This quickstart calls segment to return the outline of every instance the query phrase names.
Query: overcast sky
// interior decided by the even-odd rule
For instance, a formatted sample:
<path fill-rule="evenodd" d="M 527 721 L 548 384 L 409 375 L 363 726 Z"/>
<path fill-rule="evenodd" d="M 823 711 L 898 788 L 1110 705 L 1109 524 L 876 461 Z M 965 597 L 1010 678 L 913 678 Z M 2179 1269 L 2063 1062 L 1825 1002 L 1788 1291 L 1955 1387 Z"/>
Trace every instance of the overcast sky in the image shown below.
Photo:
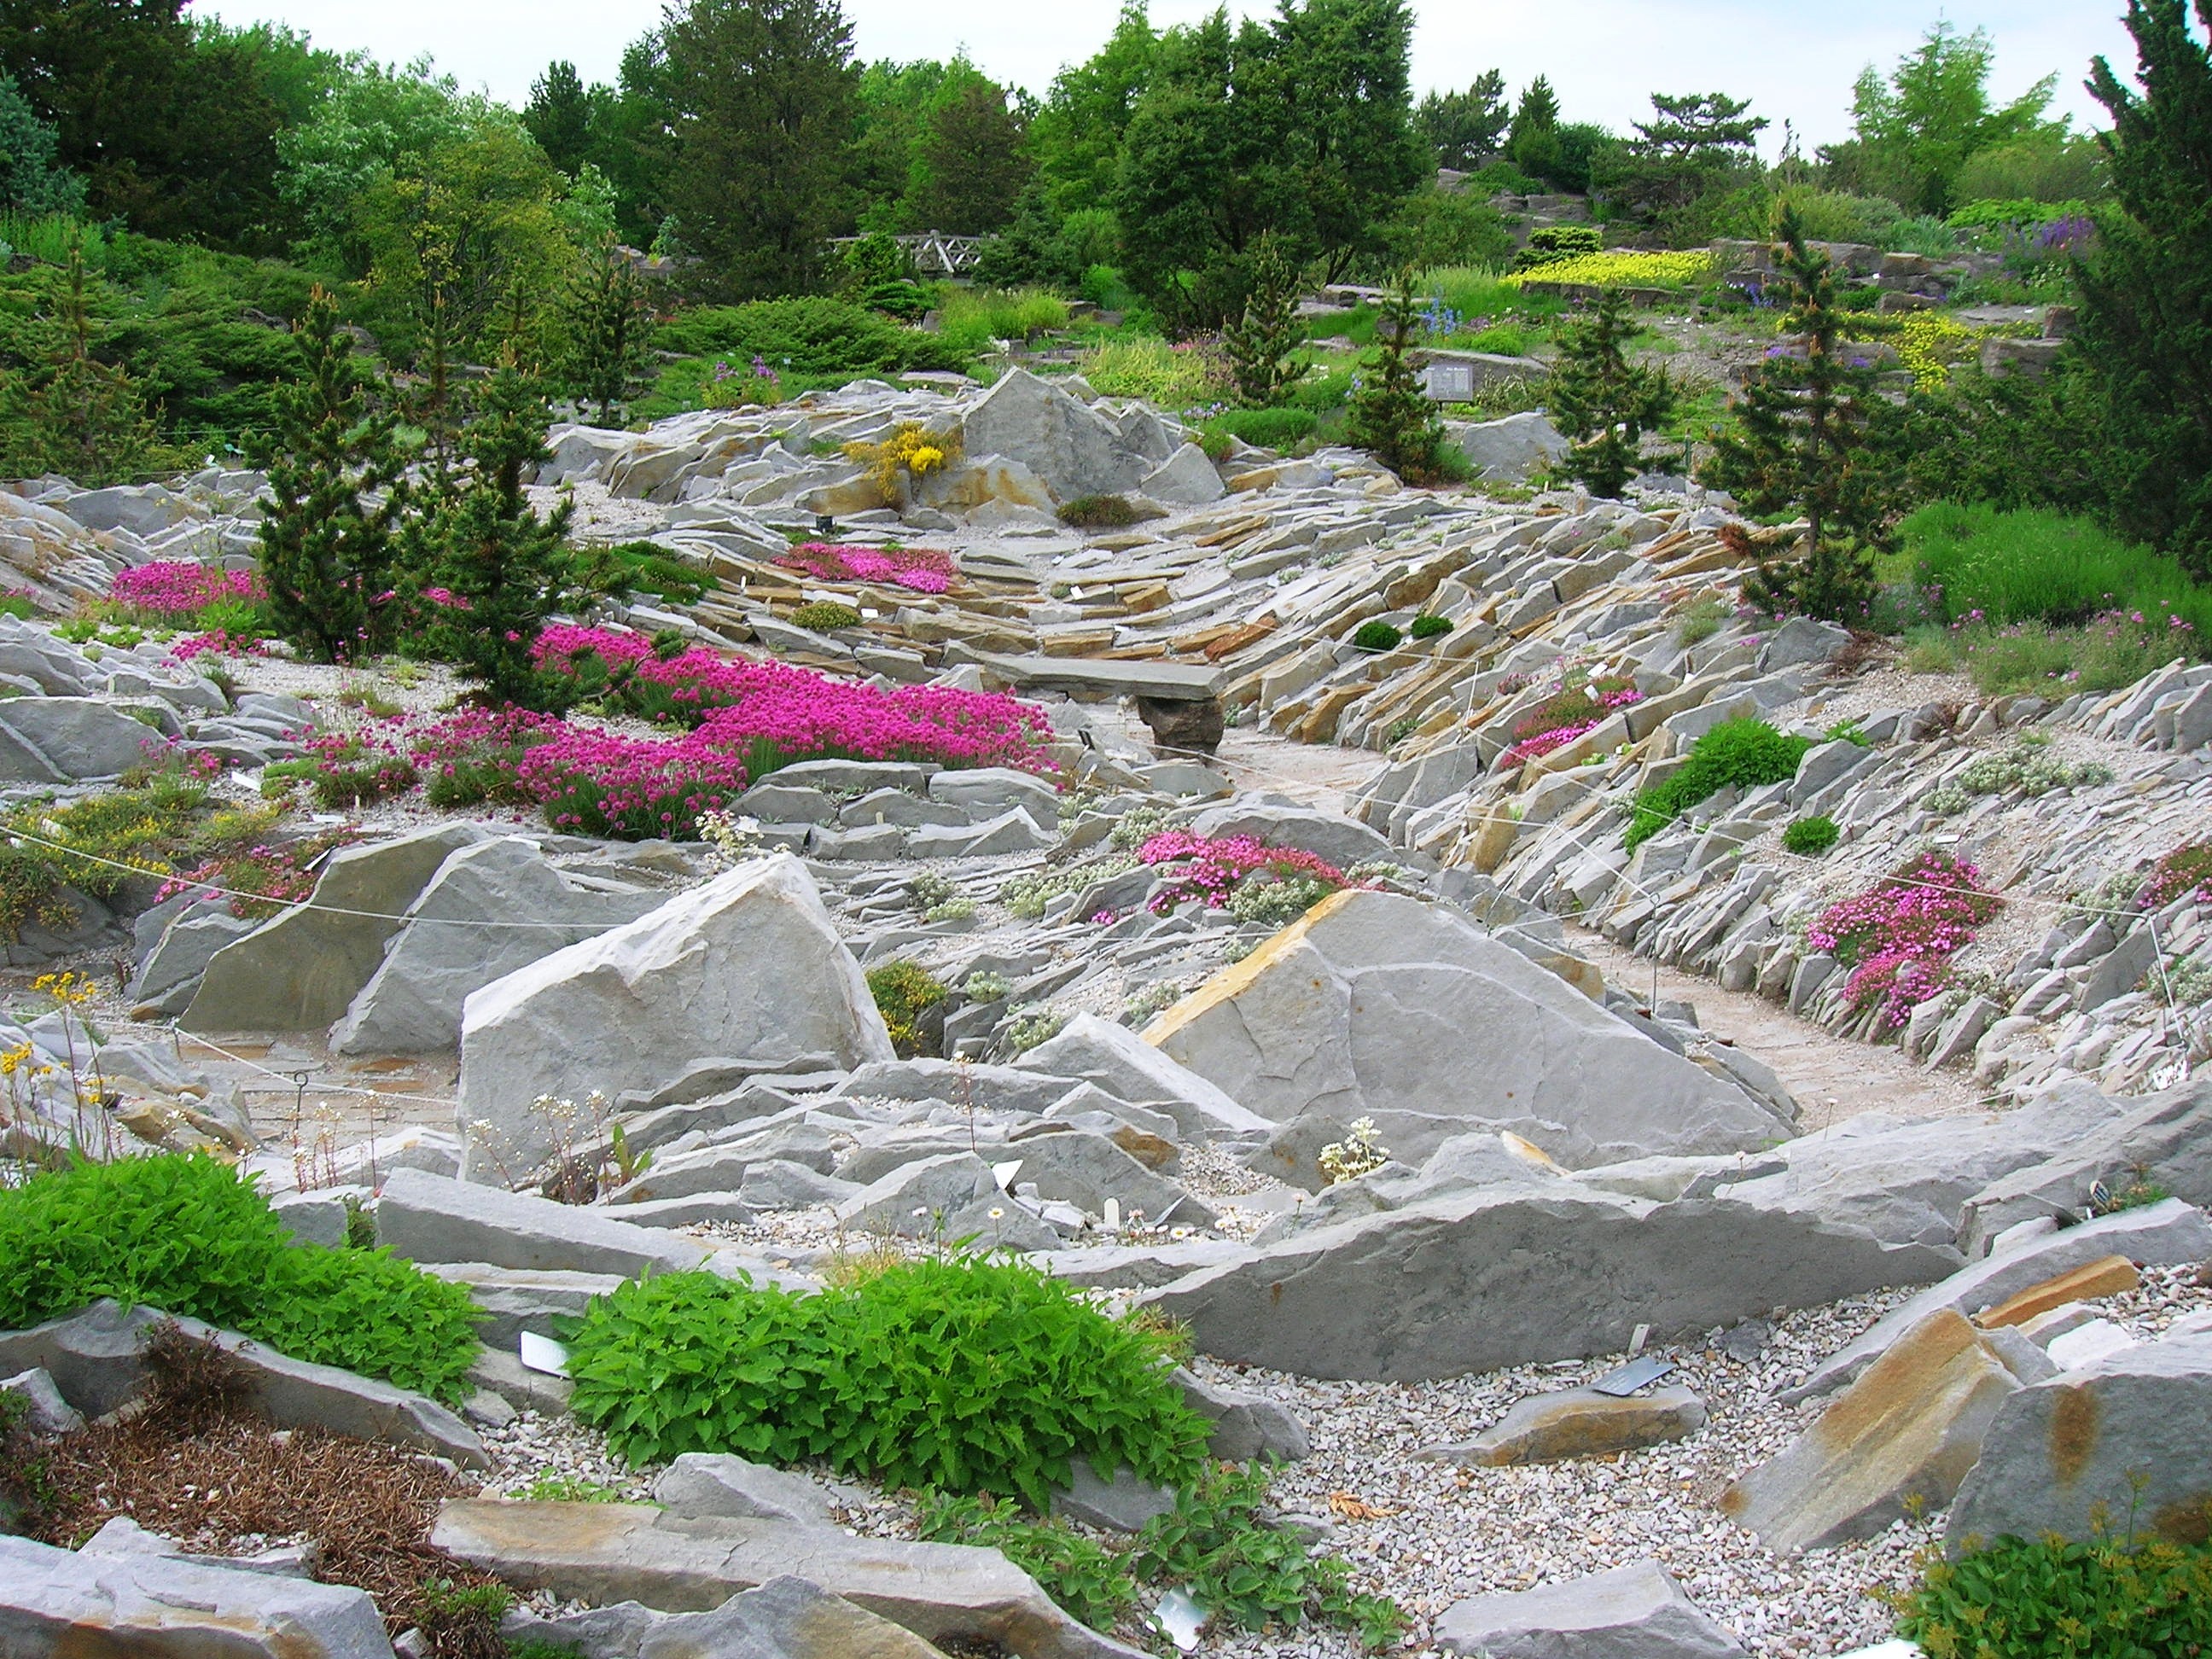
<path fill-rule="evenodd" d="M 2119 0 L 1416 0 L 1415 88 L 1463 87 L 1485 68 L 1501 67 L 1516 88 L 1540 72 L 1552 76 L 1567 117 L 1621 127 L 1644 111 L 1649 92 L 1723 90 L 1751 99 L 1776 125 L 1793 118 L 1808 147 L 1848 135 L 1850 83 L 1866 62 L 1890 65 L 1941 12 L 1960 27 L 1988 27 L 1998 46 L 1995 91 L 2008 97 L 2053 70 L 2059 73 L 2058 106 L 2083 122 L 2101 113 L 2081 87 L 2093 55 L 2106 53 L 2124 72 L 2135 63 Z M 310 33 L 318 44 L 403 61 L 428 52 L 442 69 L 519 105 L 546 62 L 566 57 L 590 80 L 612 80 L 623 46 L 659 21 L 659 0 L 199 0 L 194 9 L 234 23 L 274 18 Z M 916 4 L 914 0 L 843 0 L 864 59 L 945 58 L 963 48 L 988 75 L 1042 93 L 1060 65 L 1089 57 L 1111 29 L 1119 0 L 967 0 L 960 5 Z M 1211 11 L 1214 0 L 1152 0 L 1155 24 L 1190 21 Z M 1272 6 L 1234 3 L 1232 11 L 1267 11 Z"/>

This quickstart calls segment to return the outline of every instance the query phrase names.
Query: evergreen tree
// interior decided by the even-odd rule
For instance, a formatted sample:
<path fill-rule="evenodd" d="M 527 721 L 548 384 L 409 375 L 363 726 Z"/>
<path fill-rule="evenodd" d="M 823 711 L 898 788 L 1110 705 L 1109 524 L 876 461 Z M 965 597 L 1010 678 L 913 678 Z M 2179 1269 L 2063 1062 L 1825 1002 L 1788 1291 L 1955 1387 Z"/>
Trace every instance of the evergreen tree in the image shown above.
<path fill-rule="evenodd" d="M 1439 475 L 1443 428 L 1408 355 L 1416 327 L 1410 272 L 1402 274 L 1382 308 L 1378 331 L 1382 343 L 1377 364 L 1363 371 L 1349 409 L 1348 434 L 1353 443 L 1368 450 L 1407 483 L 1425 483 Z"/>
<path fill-rule="evenodd" d="M 6 465 L 12 473 L 60 472 L 82 486 L 104 486 L 174 459 L 161 451 L 144 398 L 124 367 L 103 362 L 94 355 L 86 270 L 81 246 L 72 241 L 57 312 L 40 321 L 42 366 L 8 382 L 0 398 L 0 429 L 10 434 Z"/>
<path fill-rule="evenodd" d="M 851 58 L 851 30 L 836 0 L 690 0 L 661 32 L 666 90 L 675 110 L 674 155 L 664 186 L 683 244 L 704 261 L 708 287 L 732 299 L 782 294 L 813 288 L 821 275 L 822 251 L 842 205 L 848 151 L 854 137 L 858 67 Z"/>
<path fill-rule="evenodd" d="M 13 76 L 0 69 L 0 210 L 36 215 L 81 212 L 87 197 L 82 179 L 58 163 L 58 136 L 53 126 L 42 119 L 21 94 Z"/>
<path fill-rule="evenodd" d="M 1549 414 L 1561 432 L 1576 442 L 1560 465 L 1561 471 L 1586 483 L 1596 495 L 1617 499 L 1638 467 L 1642 436 L 1664 421 L 1673 410 L 1677 390 L 1663 367 L 1634 365 L 1627 359 L 1625 344 L 1634 331 L 1626 299 L 1616 290 L 1606 290 L 1591 314 L 1568 326 L 1560 344 L 1560 355 L 1547 382 Z"/>
<path fill-rule="evenodd" d="M 2138 48 L 2140 92 L 2122 83 L 2102 58 L 2096 61 L 2089 88 L 2111 113 L 2114 129 L 2105 141 L 2115 192 L 2124 211 L 2101 216 L 2100 245 L 2081 270 L 2081 357 L 2103 384 L 2109 412 L 2107 434 L 2132 454 L 2134 476 L 2118 501 L 2121 526 L 2174 552 L 2196 577 L 2212 581 L 2212 52 L 2191 33 L 2184 0 L 2130 0 L 2126 21 Z M 2212 0 L 2197 0 L 2198 21 L 2212 29 Z"/>
<path fill-rule="evenodd" d="M 1539 171 L 1532 163 L 1548 153 L 1548 145 L 1559 124 L 1560 112 L 1557 95 L 1547 76 L 1540 75 L 1525 88 L 1510 118 L 1504 145 L 1504 157 L 1526 172 Z"/>
<path fill-rule="evenodd" d="M 260 531 L 261 565 L 278 628 L 313 659 L 329 663 L 373 653 L 387 644 L 393 626 L 394 530 L 405 508 L 404 464 L 394 441 L 396 420 L 380 386 L 355 363 L 349 337 L 340 329 L 335 301 L 318 286 L 295 331 L 304 361 L 304 376 L 277 396 L 278 434 Z"/>
<path fill-rule="evenodd" d="M 576 556 L 565 544 L 574 504 L 564 497 L 548 519 L 539 519 L 524 489 L 525 474 L 550 456 L 546 441 L 550 418 L 541 386 L 510 362 L 496 371 L 480 392 L 474 417 L 462 434 L 463 477 L 453 495 L 429 514 L 410 523 L 403 537 L 404 558 L 424 623 L 422 640 L 430 654 L 454 664 L 476 678 L 487 699 L 537 707 L 551 689 L 532 661 L 531 648 L 549 617 L 580 599 Z"/>
<path fill-rule="evenodd" d="M 533 83 L 531 98 L 522 114 L 523 123 L 555 167 L 573 178 L 595 155 L 595 93 L 602 88 L 587 89 L 572 62 L 556 61 Z"/>
<path fill-rule="evenodd" d="M 1294 356 L 1304 337 L 1297 325 L 1297 307 L 1303 286 L 1300 271 L 1285 252 L 1279 240 L 1271 234 L 1261 236 L 1252 259 L 1253 287 L 1241 317 L 1224 329 L 1223 340 L 1242 401 L 1255 408 L 1268 405 L 1304 373 L 1304 366 Z"/>
<path fill-rule="evenodd" d="M 1757 555 L 1759 571 L 1746 584 L 1746 598 L 1779 613 L 1796 611 L 1835 621 L 1857 620 L 1876 592 L 1872 556 L 1888 544 L 1899 494 L 1898 441 L 1902 414 L 1879 395 L 1871 366 L 1844 356 L 1834 267 L 1826 257 L 1808 249 L 1795 209 L 1784 205 L 1776 222 L 1777 269 L 1791 301 L 1783 328 L 1797 343 L 1777 345 L 1747 375 L 1734 407 L 1739 430 L 1722 434 L 1700 480 L 1733 494 L 1747 512 L 1765 518 L 1796 514 L 1808 520 L 1805 532 L 1760 538 L 1736 530 L 1729 537 L 1738 550 Z"/>
<path fill-rule="evenodd" d="M 652 315 L 641 276 L 629 258 L 612 245 L 603 247 L 570 285 L 562 308 L 565 337 L 563 364 L 567 390 L 584 404 L 598 404 L 597 423 L 602 427 L 621 424 L 623 404 L 642 381 L 652 360 Z"/>
<path fill-rule="evenodd" d="M 955 234 L 983 234 L 1000 230 L 1012 221 L 1016 203 L 1032 169 L 1022 149 L 1023 125 L 1008 106 L 1008 94 L 995 83 L 979 76 L 963 82 L 927 117 L 916 145 L 915 161 L 923 183 L 909 201 L 908 215 L 920 221 L 915 228 L 940 230 Z"/>
<path fill-rule="evenodd" d="M 1637 137 L 1608 156 L 1597 181 L 1613 206 L 1646 220 L 1678 216 L 1703 198 L 1733 187 L 1754 163 L 1757 135 L 1771 124 L 1765 118 L 1748 116 L 1748 103 L 1718 93 L 1674 95 L 1653 93 L 1654 119 L 1632 124 Z"/>
<path fill-rule="evenodd" d="M 1467 91 L 1426 94 L 1414 112 L 1415 125 L 1435 153 L 1437 167 L 1459 171 L 1474 171 L 1486 165 L 1496 156 L 1513 114 L 1501 70 L 1486 70 Z"/>

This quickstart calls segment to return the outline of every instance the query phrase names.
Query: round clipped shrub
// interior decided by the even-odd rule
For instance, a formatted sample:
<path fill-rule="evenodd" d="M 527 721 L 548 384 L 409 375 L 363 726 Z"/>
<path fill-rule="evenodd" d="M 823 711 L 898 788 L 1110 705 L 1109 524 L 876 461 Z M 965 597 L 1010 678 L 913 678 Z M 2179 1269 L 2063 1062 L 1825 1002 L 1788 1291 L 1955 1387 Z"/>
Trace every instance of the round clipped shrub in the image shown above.
<path fill-rule="evenodd" d="M 1448 619 L 1440 616 L 1425 613 L 1415 617 L 1410 624 L 1410 635 L 1415 641 L 1423 641 L 1444 635 L 1453 631 L 1454 624 Z"/>
<path fill-rule="evenodd" d="M 1836 845 L 1841 833 L 1832 819 L 1826 816 L 1800 817 L 1787 826 L 1783 836 L 1783 844 L 1786 851 L 1800 855 L 1815 857 L 1821 855 Z"/>
<path fill-rule="evenodd" d="M 1125 496 L 1108 494 L 1083 495 L 1070 501 L 1058 509 L 1058 518 L 1070 526 L 1091 529 L 1124 527 L 1138 523 L 1143 515 L 1137 506 Z"/>
<path fill-rule="evenodd" d="M 1625 844 L 1629 852 L 1690 810 L 1724 788 L 1751 788 L 1792 779 L 1812 743 L 1808 738 L 1784 734 L 1765 722 L 1748 717 L 1722 722 L 1694 743 L 1684 764 L 1664 781 L 1638 793 Z"/>
<path fill-rule="evenodd" d="M 837 1469 L 878 1476 L 886 1486 L 1014 1494 L 1041 1510 L 1070 1480 L 1076 1456 L 1109 1470 L 1126 1462 L 1145 1481 L 1181 1485 L 1198 1471 L 1207 1433 L 1170 1378 L 1174 1358 L 1164 1334 L 1106 1316 L 1066 1284 L 1024 1264 L 957 1258 L 908 1261 L 848 1285 L 804 1297 L 692 1273 L 632 1281 L 592 1303 L 568 1335 L 575 1415 L 605 1430 L 617 1453 L 636 1462 L 662 1462 L 688 1451 L 728 1453 L 785 1465 L 820 1457 Z"/>
<path fill-rule="evenodd" d="M 834 601 L 819 601 L 799 606 L 791 613 L 790 620 L 794 626 L 811 631 L 826 633 L 858 626 L 861 621 L 860 614 L 851 606 Z"/>
<path fill-rule="evenodd" d="M 1404 636 L 1401 630 L 1390 624 L 1377 619 L 1363 623 L 1354 635 L 1352 642 L 1356 648 L 1370 653 L 1379 653 L 1394 649 L 1402 642 Z"/>

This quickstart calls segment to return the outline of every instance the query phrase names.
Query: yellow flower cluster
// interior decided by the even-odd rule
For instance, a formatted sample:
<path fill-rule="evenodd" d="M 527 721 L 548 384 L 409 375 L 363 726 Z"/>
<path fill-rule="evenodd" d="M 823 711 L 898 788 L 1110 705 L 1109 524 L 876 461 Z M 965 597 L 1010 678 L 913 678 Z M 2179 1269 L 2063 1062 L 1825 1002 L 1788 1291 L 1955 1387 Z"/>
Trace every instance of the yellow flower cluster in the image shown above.
<path fill-rule="evenodd" d="M 1516 287 L 1530 282 L 1569 283 L 1597 287 L 1689 288 L 1708 278 L 1715 270 L 1712 256 L 1706 252 L 1602 252 L 1581 255 L 1508 275 L 1502 281 Z"/>
<path fill-rule="evenodd" d="M 902 471 L 917 479 L 943 468 L 957 451 L 957 438 L 930 433 L 919 422 L 905 422 L 897 427 L 890 436 L 878 443 L 853 442 L 842 446 L 843 455 L 866 466 L 869 476 L 888 499 L 896 495 L 897 477 Z"/>
<path fill-rule="evenodd" d="M 89 1000 L 96 994 L 97 988 L 92 979 L 72 972 L 41 975 L 34 981 L 33 989 L 37 993 L 51 995 L 58 1004 L 68 1006 L 79 1006 Z"/>
<path fill-rule="evenodd" d="M 1916 387 L 1922 391 L 1939 390 L 1948 380 L 1951 364 L 1963 356 L 1978 337 L 1978 331 L 1933 311 L 1911 313 L 1899 325 L 1893 338 L 1904 365 L 1913 374 Z"/>

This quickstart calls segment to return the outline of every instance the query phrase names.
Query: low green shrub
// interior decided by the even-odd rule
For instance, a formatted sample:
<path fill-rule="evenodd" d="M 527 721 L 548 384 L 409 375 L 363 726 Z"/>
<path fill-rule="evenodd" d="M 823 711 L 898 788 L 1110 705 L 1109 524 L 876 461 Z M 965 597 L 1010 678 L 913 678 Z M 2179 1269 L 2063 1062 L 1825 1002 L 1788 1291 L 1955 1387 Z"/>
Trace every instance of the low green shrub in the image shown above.
<path fill-rule="evenodd" d="M 1920 509 L 1905 520 L 1899 530 L 1917 582 L 1939 592 L 1946 617 L 2003 624 L 2036 622 L 2052 627 L 2078 626 L 2111 612 L 2160 620 L 2172 634 L 2194 635 L 2176 644 L 2197 655 L 2212 639 L 2212 587 L 2192 582 L 2172 558 L 2113 537 L 2088 520 L 2048 510 L 1938 502 Z"/>
<path fill-rule="evenodd" d="M 1371 653 L 1379 653 L 1394 649 L 1402 642 L 1405 635 L 1392 624 L 1376 619 L 1363 623 L 1354 634 L 1352 642 L 1357 649 Z"/>
<path fill-rule="evenodd" d="M 1269 407 L 1225 410 L 1206 420 L 1200 439 L 1230 437 L 1252 446 L 1278 451 L 1289 451 L 1313 436 L 1320 420 L 1315 410 L 1302 407 Z"/>
<path fill-rule="evenodd" d="M 951 991 L 914 962 L 891 961 L 866 972 L 866 980 L 895 1045 L 904 1052 L 918 1042 L 917 1023 L 929 1009 L 945 1001 Z"/>
<path fill-rule="evenodd" d="M 453 1401 L 467 1392 L 464 1378 L 476 1355 L 476 1310 L 465 1287 L 447 1284 L 382 1251 L 295 1245 L 264 1198 L 226 1165 L 198 1155 L 135 1158 L 37 1175 L 15 1190 L 0 1191 L 0 1328 L 23 1328 L 108 1297 L 239 1331 L 296 1358 L 343 1368 Z"/>
<path fill-rule="evenodd" d="M 752 301 L 735 306 L 691 307 L 661 326 L 654 341 L 659 349 L 687 357 L 724 359 L 742 367 L 757 356 L 773 373 L 801 375 L 961 368 L 964 355 L 937 337 L 906 328 L 866 307 L 836 299 L 811 296 Z"/>
<path fill-rule="evenodd" d="M 1139 1586 L 1126 1565 L 1126 1553 L 1109 1548 L 1059 1520 L 1030 1514 L 1009 1499 L 941 1492 L 924 1494 L 918 1507 L 918 1526 L 923 1540 L 996 1549 L 1037 1581 L 1055 1604 L 1091 1629 L 1109 1632 L 1139 1605 Z"/>
<path fill-rule="evenodd" d="M 2082 1544 L 2050 1538 L 2033 1542 L 2007 1536 L 1953 1561 L 1930 1560 L 1918 1585 L 1899 1599 L 1900 1630 L 1935 1659 L 2196 1659 L 2212 1650 L 2212 1546 L 2151 1542 L 2135 1548 L 2109 1537 Z"/>
<path fill-rule="evenodd" d="M 1124 527 L 1138 523 L 1142 516 L 1138 507 L 1125 496 L 1115 495 L 1091 495 L 1076 497 L 1059 507 L 1057 515 L 1062 523 L 1072 526 L 1091 529 Z"/>
<path fill-rule="evenodd" d="M 859 611 L 852 606 L 834 601 L 818 601 L 800 605 L 790 614 L 789 620 L 793 625 L 809 631 L 826 633 L 859 626 L 862 619 Z"/>
<path fill-rule="evenodd" d="M 1191 346 L 1178 347 L 1157 336 L 1136 335 L 1107 338 L 1082 356 L 1078 368 L 1095 390 L 1109 397 L 1140 398 L 1168 409 L 1184 409 L 1218 396 L 1227 387 L 1226 365 L 1218 356 Z"/>
<path fill-rule="evenodd" d="M 1786 827 L 1782 838 L 1785 850 L 1802 856 L 1817 857 L 1833 848 L 1840 838 L 1840 830 L 1832 817 L 1825 816 L 1799 817 Z"/>
<path fill-rule="evenodd" d="M 1695 742 L 1684 764 L 1662 781 L 1640 791 L 1633 803 L 1626 845 L 1630 852 L 1689 810 L 1725 788 L 1752 788 L 1793 778 L 1812 740 L 1782 733 L 1767 723 L 1751 717 L 1721 723 Z"/>
<path fill-rule="evenodd" d="M 1421 641 L 1443 636 L 1453 631 L 1454 625 L 1447 617 L 1425 613 L 1415 617 L 1410 624 L 1409 632 L 1413 640 Z"/>
<path fill-rule="evenodd" d="M 1001 289 L 948 287 L 941 291 L 938 337 L 963 356 L 972 357 L 986 352 L 995 340 L 1025 341 L 1041 332 L 1066 328 L 1069 319 L 1065 301 L 1038 289 Z"/>
<path fill-rule="evenodd" d="M 647 592 L 678 604 L 694 604 L 705 595 L 711 585 L 709 578 L 670 555 L 667 550 L 653 543 L 641 541 L 579 550 L 579 578 L 583 586 L 618 596 L 631 591 Z"/>
<path fill-rule="evenodd" d="M 1107 1471 L 1127 1462 L 1144 1480 L 1182 1484 L 1201 1461 L 1207 1431 L 1173 1386 L 1164 1336 L 1102 1315 L 1070 1285 L 1024 1264 L 963 1258 L 905 1262 L 851 1285 L 803 1297 L 694 1273 L 633 1282 L 594 1302 L 568 1333 L 575 1415 L 605 1431 L 617 1453 L 636 1462 L 662 1462 L 686 1451 L 723 1452 L 784 1464 L 817 1458 L 896 1486 L 1017 1496 L 1040 1510 L 1070 1480 L 1077 1455 Z"/>

